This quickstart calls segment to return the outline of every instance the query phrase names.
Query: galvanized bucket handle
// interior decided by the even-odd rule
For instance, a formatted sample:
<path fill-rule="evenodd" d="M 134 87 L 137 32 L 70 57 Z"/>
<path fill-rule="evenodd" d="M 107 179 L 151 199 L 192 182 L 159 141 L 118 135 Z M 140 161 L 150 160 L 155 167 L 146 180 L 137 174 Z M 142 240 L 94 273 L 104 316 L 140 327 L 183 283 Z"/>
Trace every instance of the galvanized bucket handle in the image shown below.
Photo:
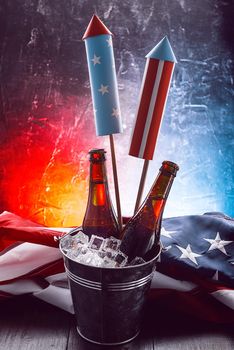
<path fill-rule="evenodd" d="M 81 231 L 82 231 L 82 227 L 80 226 L 78 227 L 76 227 L 72 229 L 68 232 L 63 235 L 59 236 L 54 236 L 54 240 L 57 242 L 60 242 L 61 240 L 69 235 L 71 235 L 71 236 L 75 233 L 77 233 Z"/>

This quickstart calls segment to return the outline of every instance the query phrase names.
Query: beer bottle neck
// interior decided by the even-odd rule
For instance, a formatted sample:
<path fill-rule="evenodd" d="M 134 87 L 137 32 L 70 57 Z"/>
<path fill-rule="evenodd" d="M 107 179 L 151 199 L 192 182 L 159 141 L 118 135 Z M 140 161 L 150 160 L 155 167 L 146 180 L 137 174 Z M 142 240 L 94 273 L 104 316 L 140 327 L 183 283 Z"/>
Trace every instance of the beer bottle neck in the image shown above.
<path fill-rule="evenodd" d="M 174 179 L 174 175 L 161 171 L 158 176 L 149 193 L 136 215 L 140 215 L 142 224 L 152 230 L 156 230 L 157 227 L 162 218 L 163 211 Z"/>
<path fill-rule="evenodd" d="M 99 163 L 91 162 L 90 165 L 90 182 L 93 183 L 105 183 L 107 182 L 106 171 L 105 165 L 104 161 L 102 162 L 97 162 Z"/>
<path fill-rule="evenodd" d="M 104 161 L 102 162 L 95 163 L 91 162 L 90 167 L 90 178 L 89 193 L 89 197 L 92 205 L 96 207 L 99 206 L 104 206 L 109 204 L 109 196 L 108 185 L 107 181 L 106 170 Z"/>
<path fill-rule="evenodd" d="M 174 179 L 174 175 L 167 172 L 161 171 L 158 176 L 150 191 L 149 196 L 149 200 L 156 199 L 164 199 L 166 200 L 168 196 Z"/>

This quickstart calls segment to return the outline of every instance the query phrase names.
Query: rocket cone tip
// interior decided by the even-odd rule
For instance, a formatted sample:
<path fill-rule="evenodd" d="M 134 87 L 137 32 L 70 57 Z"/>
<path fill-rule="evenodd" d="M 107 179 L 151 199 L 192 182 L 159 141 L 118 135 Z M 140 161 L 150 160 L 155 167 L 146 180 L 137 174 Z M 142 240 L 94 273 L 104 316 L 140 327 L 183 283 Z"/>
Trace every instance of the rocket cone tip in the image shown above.
<path fill-rule="evenodd" d="M 105 34 L 112 35 L 112 34 L 110 31 L 100 19 L 96 14 L 94 14 L 91 19 L 85 32 L 82 38 L 84 40 L 88 38 L 88 37 L 101 35 Z"/>
<path fill-rule="evenodd" d="M 157 59 L 165 61 L 170 61 L 176 63 L 177 63 L 177 60 L 174 53 L 167 36 L 164 36 L 162 40 L 146 55 L 146 59 L 147 58 Z"/>

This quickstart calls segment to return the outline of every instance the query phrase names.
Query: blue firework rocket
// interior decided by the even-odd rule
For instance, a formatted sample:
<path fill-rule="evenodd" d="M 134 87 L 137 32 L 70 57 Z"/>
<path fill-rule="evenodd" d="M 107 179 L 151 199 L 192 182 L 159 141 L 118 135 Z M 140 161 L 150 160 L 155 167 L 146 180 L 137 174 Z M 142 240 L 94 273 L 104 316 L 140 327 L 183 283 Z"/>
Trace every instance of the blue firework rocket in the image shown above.
<path fill-rule="evenodd" d="M 91 89 L 95 122 L 97 136 L 109 135 L 122 132 L 122 126 L 119 101 L 116 73 L 112 41 L 112 34 L 96 15 L 94 15 L 91 20 L 83 37 L 85 43 L 88 65 Z"/>

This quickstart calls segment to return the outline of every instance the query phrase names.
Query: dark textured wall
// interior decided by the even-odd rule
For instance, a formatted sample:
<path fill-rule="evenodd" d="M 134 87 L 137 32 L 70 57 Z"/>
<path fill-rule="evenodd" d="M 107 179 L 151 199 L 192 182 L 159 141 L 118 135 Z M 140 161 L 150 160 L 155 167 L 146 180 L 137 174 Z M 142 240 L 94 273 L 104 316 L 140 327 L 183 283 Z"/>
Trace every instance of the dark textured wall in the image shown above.
<path fill-rule="evenodd" d="M 169 159 L 178 163 L 181 169 L 176 180 L 166 211 L 166 215 L 194 214 L 206 211 L 219 210 L 234 216 L 234 178 L 233 174 L 234 162 L 234 116 L 233 95 L 234 63 L 233 26 L 234 10 L 232 1 L 204 0 L 141 1 L 33 0 L 1 0 L 0 9 L 0 207 L 48 224 L 66 225 L 80 223 L 86 202 L 88 165 L 85 155 L 89 149 L 101 145 L 109 149 L 108 138 L 96 138 L 93 122 L 92 108 L 84 44 L 81 38 L 93 13 L 97 13 L 114 35 L 114 46 L 121 107 L 124 125 L 124 133 L 116 137 L 116 144 L 123 212 L 128 215 L 132 212 L 142 161 L 127 156 L 130 136 L 145 62 L 145 56 L 164 35 L 168 36 L 178 60 L 174 74 L 154 161 L 151 163 L 147 179 L 146 192 L 154 179 L 162 160 Z"/>

